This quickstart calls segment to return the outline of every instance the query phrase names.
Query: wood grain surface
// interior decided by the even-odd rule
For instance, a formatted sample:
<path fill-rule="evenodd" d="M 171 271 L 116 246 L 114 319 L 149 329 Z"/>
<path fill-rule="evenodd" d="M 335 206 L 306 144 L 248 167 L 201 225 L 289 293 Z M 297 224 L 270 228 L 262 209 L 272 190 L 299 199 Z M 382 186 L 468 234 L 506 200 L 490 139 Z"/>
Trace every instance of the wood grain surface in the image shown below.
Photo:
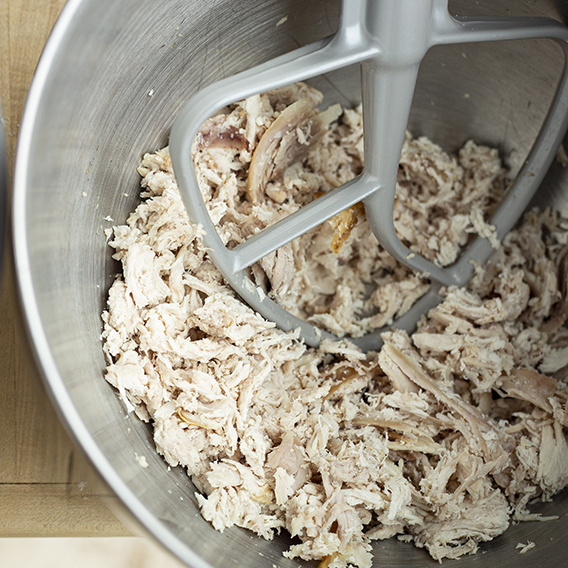
<path fill-rule="evenodd" d="M 46 394 L 29 345 L 18 301 L 14 276 L 11 239 L 9 229 L 6 234 L 0 308 L 0 536 L 99 536 L 128 535 L 131 531 L 109 510 L 116 505 L 116 499 L 102 483 L 88 462 L 75 447 L 61 424 Z M 64 4 L 64 0 L 0 0 L 0 98 L 6 138 L 9 179 L 8 184 L 8 227 L 10 222 L 11 176 L 18 130 L 28 88 L 39 57 L 53 25 Z"/>

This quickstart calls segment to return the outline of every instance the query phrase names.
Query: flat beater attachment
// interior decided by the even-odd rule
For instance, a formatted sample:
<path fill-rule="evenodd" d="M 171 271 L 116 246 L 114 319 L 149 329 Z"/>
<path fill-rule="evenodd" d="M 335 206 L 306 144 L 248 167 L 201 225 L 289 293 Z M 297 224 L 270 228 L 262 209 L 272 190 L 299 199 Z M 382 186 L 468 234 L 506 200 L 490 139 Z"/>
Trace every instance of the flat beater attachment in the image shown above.
<path fill-rule="evenodd" d="M 491 18 L 451 17 L 446 0 L 343 0 L 339 29 L 333 36 L 301 48 L 231 77 L 210 85 L 193 96 L 184 106 L 173 125 L 170 140 L 170 155 L 183 200 L 192 221 L 203 225 L 205 232 L 204 242 L 212 260 L 240 297 L 254 309 L 286 331 L 300 328 L 300 335 L 309 345 L 317 346 L 323 337 L 335 337 L 295 317 L 259 290 L 247 276 L 246 269 L 265 256 L 353 205 L 362 201 L 371 228 L 381 245 L 400 262 L 420 273 L 428 273 L 432 283 L 430 289 L 394 326 L 411 331 L 421 316 L 440 301 L 439 291 L 442 286 L 465 285 L 473 275 L 473 262 L 484 263 L 493 252 L 489 242 L 481 237 L 473 241 L 454 265 L 442 268 L 414 253 L 401 242 L 395 231 L 393 217 L 397 170 L 420 64 L 428 50 L 436 45 L 541 38 L 554 39 L 563 49 L 566 63 L 568 51 L 568 28 L 554 20 L 543 18 Z M 329 192 L 230 250 L 225 247 L 212 223 L 199 189 L 191 155 L 191 147 L 195 136 L 204 121 L 227 105 L 253 95 L 330 72 L 355 63 L 361 64 L 364 132 L 364 171 L 357 178 Z M 524 164 L 491 220 L 496 229 L 496 238 L 502 239 L 513 227 L 533 196 L 554 157 L 568 125 L 568 84 L 565 65 L 556 93 L 540 132 Z M 380 348 L 382 328 L 364 337 L 351 339 L 363 349 L 372 350 Z"/>

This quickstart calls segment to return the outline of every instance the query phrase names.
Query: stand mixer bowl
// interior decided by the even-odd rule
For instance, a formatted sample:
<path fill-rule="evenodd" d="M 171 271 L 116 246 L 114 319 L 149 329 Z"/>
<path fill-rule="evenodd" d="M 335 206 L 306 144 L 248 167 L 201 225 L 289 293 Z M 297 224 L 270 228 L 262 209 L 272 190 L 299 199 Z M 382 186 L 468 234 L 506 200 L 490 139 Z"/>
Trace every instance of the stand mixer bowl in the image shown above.
<path fill-rule="evenodd" d="M 14 245 L 21 298 L 31 338 L 48 391 L 72 435 L 135 521 L 189 566 L 196 568 L 246 566 L 250 568 L 316 566 L 282 557 L 291 540 L 284 533 L 267 542 L 240 527 L 218 533 L 200 516 L 192 484 L 182 468 L 169 468 L 153 449 L 151 426 L 126 413 L 113 388 L 103 379 L 105 364 L 100 339 L 106 294 L 118 270 L 102 230 L 123 222 L 139 201 L 139 177 L 136 170 L 142 154 L 166 146 L 172 122 L 186 101 L 202 86 L 332 34 L 338 25 L 340 1 L 322 0 L 215 1 L 175 0 L 69 0 L 47 44 L 31 87 L 21 127 L 14 176 Z M 425 135 L 449 151 L 456 151 L 468 138 L 499 148 L 513 174 L 518 171 L 543 121 L 563 65 L 562 51 L 548 39 L 490 44 L 434 47 L 420 69 L 409 125 L 414 135 Z M 462 558 L 459 566 L 565 567 L 563 552 L 568 526 L 568 492 L 563 492 L 551 503 L 534 505 L 533 511 L 560 517 L 554 522 L 517 524 L 495 540 L 480 547 L 485 554 Z M 449 3 L 452 14 L 542 16 L 567 21 L 568 2 L 547 0 L 536 3 L 511 0 L 483 0 L 473 3 L 463 0 Z M 337 102 L 349 107 L 360 102 L 359 69 L 355 65 L 310 81 L 325 94 L 324 106 Z M 376 562 L 385 567 L 435 565 L 426 552 L 395 540 L 375 543 Z M 568 216 L 568 169 L 554 162 L 534 202 L 540 207 L 553 206 Z M 534 553 L 519 555 L 515 545 L 529 540 L 537 544 Z M 149 468 L 141 468 L 134 455 L 146 457 Z"/>

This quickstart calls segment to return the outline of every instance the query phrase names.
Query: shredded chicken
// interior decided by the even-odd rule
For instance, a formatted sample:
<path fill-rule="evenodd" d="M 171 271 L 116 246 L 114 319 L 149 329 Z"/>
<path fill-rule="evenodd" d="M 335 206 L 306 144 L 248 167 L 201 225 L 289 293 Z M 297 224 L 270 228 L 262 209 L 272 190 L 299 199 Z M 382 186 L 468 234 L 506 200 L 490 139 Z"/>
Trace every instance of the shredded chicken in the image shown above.
<path fill-rule="evenodd" d="M 167 149 L 145 156 L 140 169 L 143 200 L 124 225 L 109 230 L 109 243 L 124 268 L 110 289 L 103 334 L 108 379 L 128 409 L 153 425 L 156 449 L 170 465 L 185 467 L 197 489 L 202 515 L 220 532 L 236 524 L 269 539 L 282 528 L 296 538 L 285 555 L 320 562 L 320 568 L 371 567 L 372 541 L 396 536 L 424 548 L 437 560 L 474 553 L 480 544 L 502 534 L 512 521 L 547 519 L 528 510 L 533 500 L 548 500 L 568 484 L 568 388 L 568 330 L 562 325 L 568 314 L 566 255 L 568 236 L 563 219 L 551 211 L 531 212 L 500 244 L 487 218 L 505 189 L 505 174 L 496 151 L 468 142 L 456 156 L 449 156 L 429 140 L 407 136 L 401 157 L 394 214 L 397 233 L 412 250 L 444 266 L 454 261 L 474 232 L 490 240 L 496 250 L 486 266 L 478 266 L 469 287 L 445 289 L 443 302 L 422 319 L 413 335 L 394 330 L 382 335 L 386 345 L 377 353 L 363 353 L 347 341 L 323 341 L 319 349 L 307 348 L 294 333 L 284 333 L 241 302 L 210 261 L 202 242 L 202 229 L 189 221 L 179 195 Z M 301 83 L 234 104 L 205 124 L 194 144 L 194 160 L 203 197 L 224 242 L 231 247 L 359 173 L 363 166 L 361 109 L 319 113 L 320 93 Z M 356 336 L 392 322 L 428 289 L 428 282 L 395 261 L 376 243 L 360 206 L 339 215 L 252 267 L 257 285 L 298 316 L 341 335 Z"/>

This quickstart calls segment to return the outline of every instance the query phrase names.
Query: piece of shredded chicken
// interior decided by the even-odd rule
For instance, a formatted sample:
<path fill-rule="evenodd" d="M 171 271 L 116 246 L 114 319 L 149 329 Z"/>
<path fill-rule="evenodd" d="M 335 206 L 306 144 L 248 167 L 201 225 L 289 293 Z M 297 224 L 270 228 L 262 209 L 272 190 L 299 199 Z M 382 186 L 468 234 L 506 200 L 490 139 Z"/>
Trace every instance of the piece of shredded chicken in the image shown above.
<path fill-rule="evenodd" d="M 153 424 L 156 448 L 170 466 L 183 465 L 196 486 L 202 514 L 219 531 L 238 524 L 269 540 L 281 528 L 297 539 L 285 555 L 320 562 L 321 568 L 371 567 L 372 541 L 397 536 L 427 549 L 434 559 L 458 558 L 504 532 L 512 521 L 540 519 L 528 509 L 532 500 L 548 500 L 568 483 L 567 405 L 568 331 L 562 325 L 568 314 L 566 259 L 568 236 L 563 219 L 551 211 L 532 212 L 499 244 L 486 219 L 505 189 L 504 172 L 496 151 L 468 142 L 456 156 L 449 156 L 429 140 L 407 136 L 402 150 L 394 212 L 397 233 L 414 251 L 444 266 L 454 261 L 473 232 L 490 239 L 496 250 L 487 265 L 478 267 L 467 289 L 446 289 L 443 302 L 422 319 L 413 335 L 394 330 L 384 334 L 385 346 L 377 353 L 362 353 L 348 341 L 323 341 L 319 349 L 307 348 L 294 333 L 282 332 L 238 300 L 209 259 L 202 243 L 202 229 L 189 221 L 179 195 L 167 149 L 145 156 L 141 165 L 142 201 L 124 225 L 108 231 L 109 242 L 123 268 L 109 292 L 103 335 L 108 367 L 106 376 L 130 411 Z M 239 102 L 205 124 L 193 146 L 201 192 L 223 240 L 229 248 L 354 176 L 363 169 L 361 110 L 318 112 L 321 94 L 302 83 Z M 359 335 L 393 321 L 427 290 L 429 283 L 399 264 L 380 247 L 370 231 L 362 207 L 355 207 L 274 253 L 252 268 L 257 284 L 294 313 L 338 334 Z"/>

